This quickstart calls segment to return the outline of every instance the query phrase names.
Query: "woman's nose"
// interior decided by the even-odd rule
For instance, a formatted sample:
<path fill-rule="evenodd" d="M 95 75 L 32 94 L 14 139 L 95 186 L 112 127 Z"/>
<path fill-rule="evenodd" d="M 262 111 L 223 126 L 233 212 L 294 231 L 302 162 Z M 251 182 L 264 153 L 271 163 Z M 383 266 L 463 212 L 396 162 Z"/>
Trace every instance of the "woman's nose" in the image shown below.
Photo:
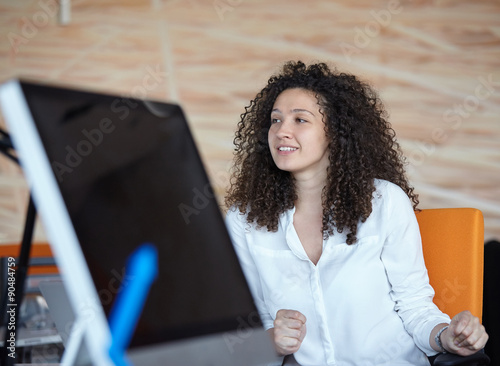
<path fill-rule="evenodd" d="M 282 138 L 290 138 L 292 135 L 293 137 L 293 130 L 291 125 L 292 124 L 287 121 L 283 121 L 277 126 L 278 128 L 276 134 L 277 137 Z"/>

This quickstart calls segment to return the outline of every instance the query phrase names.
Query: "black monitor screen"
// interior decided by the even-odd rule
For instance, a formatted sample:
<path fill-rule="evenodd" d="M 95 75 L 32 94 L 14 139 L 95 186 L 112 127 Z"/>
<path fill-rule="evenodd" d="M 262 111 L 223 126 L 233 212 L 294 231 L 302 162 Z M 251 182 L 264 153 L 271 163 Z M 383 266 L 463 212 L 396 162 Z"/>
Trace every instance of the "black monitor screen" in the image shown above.
<path fill-rule="evenodd" d="M 22 82 L 22 87 L 68 211 L 106 315 L 108 315 L 124 277 L 126 258 L 142 243 L 153 243 L 159 251 L 159 275 L 151 289 L 131 344 L 136 346 L 236 329 L 241 323 L 241 317 L 256 316 L 254 304 L 225 227 L 221 213 L 181 109 L 178 105 L 137 100 Z"/>

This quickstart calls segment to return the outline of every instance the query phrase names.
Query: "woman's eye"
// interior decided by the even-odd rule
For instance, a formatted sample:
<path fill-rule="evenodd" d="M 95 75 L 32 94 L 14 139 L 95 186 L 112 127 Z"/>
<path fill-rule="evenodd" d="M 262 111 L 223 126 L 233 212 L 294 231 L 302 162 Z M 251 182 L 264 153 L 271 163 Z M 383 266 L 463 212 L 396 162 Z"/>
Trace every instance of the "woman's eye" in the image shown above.
<path fill-rule="evenodd" d="M 308 122 L 304 119 L 298 118 L 297 118 L 297 122 L 302 123 Z"/>
<path fill-rule="evenodd" d="M 274 124 L 280 122 L 281 120 L 276 118 L 272 118 L 271 120 L 271 124 Z"/>

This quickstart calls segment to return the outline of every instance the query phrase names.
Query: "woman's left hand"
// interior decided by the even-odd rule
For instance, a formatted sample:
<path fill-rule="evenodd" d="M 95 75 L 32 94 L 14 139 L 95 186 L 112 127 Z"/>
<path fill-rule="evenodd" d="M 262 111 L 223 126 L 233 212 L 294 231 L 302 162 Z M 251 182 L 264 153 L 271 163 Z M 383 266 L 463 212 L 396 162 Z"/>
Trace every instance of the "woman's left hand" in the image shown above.
<path fill-rule="evenodd" d="M 454 316 L 448 328 L 441 335 L 441 342 L 446 351 L 464 356 L 467 356 L 475 353 L 484 347 L 488 339 L 488 335 L 485 330 L 484 326 L 480 323 L 478 318 L 474 316 L 468 311 L 464 311 Z"/>

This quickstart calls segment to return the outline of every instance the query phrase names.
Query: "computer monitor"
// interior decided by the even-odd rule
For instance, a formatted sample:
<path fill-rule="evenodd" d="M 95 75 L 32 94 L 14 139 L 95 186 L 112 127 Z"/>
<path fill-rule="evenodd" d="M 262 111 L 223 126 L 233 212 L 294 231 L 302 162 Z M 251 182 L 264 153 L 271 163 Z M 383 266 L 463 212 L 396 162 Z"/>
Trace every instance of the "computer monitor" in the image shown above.
<path fill-rule="evenodd" d="M 91 362 L 95 365 L 103 366 L 111 364 L 108 354 L 110 335 L 107 318 L 124 276 L 125 262 L 134 249 L 144 243 L 152 243 L 158 250 L 159 276 L 152 286 L 128 351 L 129 357 L 135 365 L 265 365 L 275 360 L 275 354 L 268 337 L 262 326 L 250 292 L 230 240 L 218 205 L 180 105 L 144 100 L 140 100 L 19 80 L 11 80 L 0 87 L 1 107 L 64 281 L 75 316 L 75 333 L 82 334 Z"/>

